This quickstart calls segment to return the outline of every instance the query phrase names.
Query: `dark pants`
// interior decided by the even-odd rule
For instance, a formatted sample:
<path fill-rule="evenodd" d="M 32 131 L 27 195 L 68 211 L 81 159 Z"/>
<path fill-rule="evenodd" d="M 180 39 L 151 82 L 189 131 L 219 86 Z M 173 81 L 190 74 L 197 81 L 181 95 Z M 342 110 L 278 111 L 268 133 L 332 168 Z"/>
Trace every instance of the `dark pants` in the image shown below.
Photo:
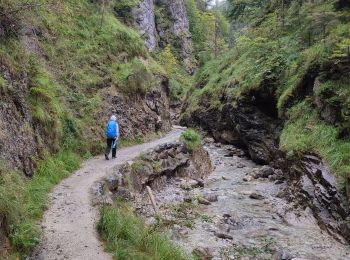
<path fill-rule="evenodd" d="M 112 147 L 112 157 L 116 157 L 117 145 L 117 143 L 116 144 L 114 148 L 113 147 L 114 142 L 117 142 L 116 139 L 114 138 L 108 138 L 107 141 L 107 145 L 105 153 L 108 156 Z"/>

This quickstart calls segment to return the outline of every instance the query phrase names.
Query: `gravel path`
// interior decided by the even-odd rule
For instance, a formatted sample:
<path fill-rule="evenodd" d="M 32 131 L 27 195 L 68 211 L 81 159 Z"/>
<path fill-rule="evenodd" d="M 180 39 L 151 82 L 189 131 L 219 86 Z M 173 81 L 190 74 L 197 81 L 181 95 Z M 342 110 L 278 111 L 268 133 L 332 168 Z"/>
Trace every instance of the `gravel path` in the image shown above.
<path fill-rule="evenodd" d="M 147 143 L 119 150 L 117 156 L 116 160 L 105 161 L 103 157 L 99 156 L 85 162 L 82 166 L 82 168 L 56 186 L 50 195 L 50 207 L 45 213 L 42 223 L 43 231 L 42 241 L 34 253 L 32 259 L 49 259 L 47 260 L 72 259 L 77 260 L 82 259 L 86 260 L 113 259 L 110 255 L 105 252 L 102 242 L 98 239 L 98 234 L 96 230 L 96 224 L 98 220 L 98 209 L 91 205 L 89 193 L 90 188 L 95 181 L 104 176 L 107 172 L 117 165 L 132 159 L 141 153 L 160 144 L 177 140 L 183 130 L 175 127 L 170 133 L 163 138 Z"/>

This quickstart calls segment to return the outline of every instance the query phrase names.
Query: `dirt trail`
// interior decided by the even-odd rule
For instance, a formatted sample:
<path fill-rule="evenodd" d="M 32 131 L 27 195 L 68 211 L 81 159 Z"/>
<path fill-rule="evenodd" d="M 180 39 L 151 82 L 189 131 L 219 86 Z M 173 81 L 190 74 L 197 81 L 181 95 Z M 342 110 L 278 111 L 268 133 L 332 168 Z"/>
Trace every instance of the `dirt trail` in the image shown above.
<path fill-rule="evenodd" d="M 90 188 L 94 182 L 105 175 L 107 171 L 118 165 L 130 160 L 142 152 L 163 143 L 174 141 L 179 138 L 182 129 L 174 129 L 167 135 L 161 139 L 140 145 L 122 149 L 118 151 L 116 160 L 106 161 L 100 156 L 87 161 L 82 166 L 82 168 L 56 186 L 50 196 L 50 207 L 45 213 L 42 223 L 43 231 L 43 238 L 42 242 L 34 253 L 32 259 L 46 259 L 51 260 L 68 259 L 72 259 L 76 260 L 81 259 L 87 260 L 112 259 L 112 257 L 104 251 L 103 244 L 99 241 L 96 229 L 96 223 L 98 220 L 98 210 L 91 205 L 89 193 Z"/>

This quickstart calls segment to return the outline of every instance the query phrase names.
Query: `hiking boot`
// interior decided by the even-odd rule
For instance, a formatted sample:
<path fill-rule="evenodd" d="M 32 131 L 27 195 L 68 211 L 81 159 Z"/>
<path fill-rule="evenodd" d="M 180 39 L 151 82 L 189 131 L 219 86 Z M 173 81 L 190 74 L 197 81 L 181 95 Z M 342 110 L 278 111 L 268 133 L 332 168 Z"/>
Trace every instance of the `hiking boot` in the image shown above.
<path fill-rule="evenodd" d="M 109 158 L 107 154 L 105 154 L 105 159 L 108 160 L 109 160 Z"/>
<path fill-rule="evenodd" d="M 112 159 L 116 159 L 116 156 L 113 156 Z"/>

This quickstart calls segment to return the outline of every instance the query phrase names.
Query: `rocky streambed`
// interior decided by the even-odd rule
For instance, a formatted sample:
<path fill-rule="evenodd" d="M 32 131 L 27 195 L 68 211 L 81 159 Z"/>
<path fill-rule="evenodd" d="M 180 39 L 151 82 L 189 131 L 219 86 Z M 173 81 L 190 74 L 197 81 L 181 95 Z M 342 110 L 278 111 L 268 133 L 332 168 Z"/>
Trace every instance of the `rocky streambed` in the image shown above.
<path fill-rule="evenodd" d="M 350 259 L 350 247 L 338 241 L 326 231 L 321 229 L 310 208 L 302 210 L 294 208 L 284 197 L 287 184 L 280 172 L 266 166 L 258 166 L 246 157 L 242 156 L 243 152 L 231 146 L 221 146 L 210 142 L 206 147 L 216 167 L 212 174 L 206 179 L 204 188 L 193 190 L 192 194 L 211 194 L 217 196 L 217 201 L 207 205 L 199 205 L 199 217 L 192 228 L 187 229 L 188 234 L 178 237 L 179 243 L 189 251 L 194 250 L 205 259 L 212 257 L 219 259 L 268 259 Z"/>
<path fill-rule="evenodd" d="M 295 201 L 291 201 L 291 193 L 299 192 L 291 187 L 291 182 L 286 179 L 282 171 L 266 166 L 260 166 L 251 161 L 244 151 L 231 145 L 215 144 L 212 139 L 206 139 L 205 146 L 196 152 L 187 151 L 185 144 L 173 143 L 161 146 L 146 154 L 140 159 L 118 168 L 103 181 L 95 185 L 95 199 L 110 203 L 113 196 L 121 196 L 130 201 L 134 206 L 136 214 L 145 219 L 146 223 L 167 234 L 189 254 L 195 255 L 200 259 L 350 259 L 350 247 L 340 235 L 331 232 L 321 224 L 313 209 L 306 206 L 300 207 Z M 156 203 L 156 209 L 153 208 L 145 188 L 147 186 L 151 187 Z M 295 194 L 295 198 L 301 198 Z"/>

